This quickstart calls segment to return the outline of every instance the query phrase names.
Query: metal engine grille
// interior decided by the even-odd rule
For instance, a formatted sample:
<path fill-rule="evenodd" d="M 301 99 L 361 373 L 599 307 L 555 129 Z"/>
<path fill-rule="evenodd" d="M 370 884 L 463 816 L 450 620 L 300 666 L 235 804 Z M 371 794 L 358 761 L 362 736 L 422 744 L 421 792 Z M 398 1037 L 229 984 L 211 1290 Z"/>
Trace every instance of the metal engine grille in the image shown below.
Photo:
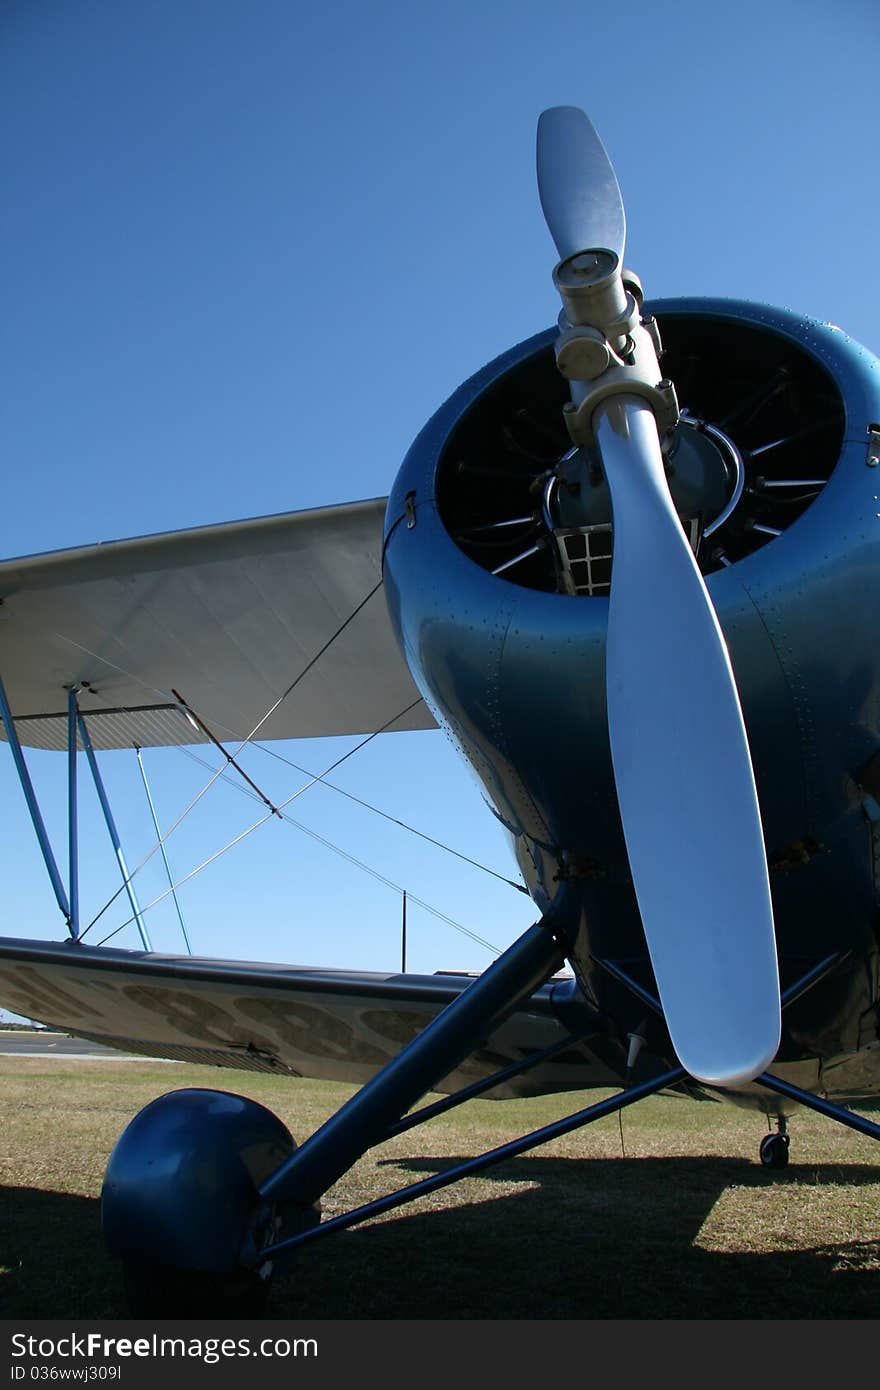
<path fill-rule="evenodd" d="M 579 596 L 609 595 L 610 591 L 613 544 L 613 529 L 610 522 L 580 528 L 558 529 L 554 530 L 560 560 L 562 581 L 568 593 Z"/>
<path fill-rule="evenodd" d="M 665 347 L 663 370 L 675 383 L 685 416 L 708 433 L 714 430 L 737 452 L 742 463 L 742 489 L 722 523 L 705 529 L 703 516 L 682 515 L 701 572 L 707 575 L 737 563 L 780 537 L 820 495 L 840 456 L 846 419 L 840 388 L 830 372 L 786 333 L 705 310 L 697 300 L 695 312 L 657 314 Z M 448 438 L 437 469 L 437 500 L 444 526 L 469 559 L 501 580 L 544 592 L 609 597 L 613 539 L 608 513 L 597 508 L 580 513 L 591 526 L 555 526 L 552 519 L 581 519 L 570 511 L 548 514 L 541 500 L 572 446 L 563 417 L 569 387 L 557 371 L 551 345 L 499 376 L 462 417 Z"/>

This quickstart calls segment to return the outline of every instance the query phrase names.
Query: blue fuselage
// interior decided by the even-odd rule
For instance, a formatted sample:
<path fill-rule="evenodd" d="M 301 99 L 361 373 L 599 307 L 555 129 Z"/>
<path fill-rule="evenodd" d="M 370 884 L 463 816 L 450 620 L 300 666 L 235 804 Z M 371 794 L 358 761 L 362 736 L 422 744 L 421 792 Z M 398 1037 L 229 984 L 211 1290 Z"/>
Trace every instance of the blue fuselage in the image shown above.
<path fill-rule="evenodd" d="M 795 520 L 756 548 L 707 574 L 707 584 L 729 647 L 749 736 L 769 863 L 783 989 L 823 955 L 850 950 L 850 959 L 786 1014 L 781 1058 L 832 1057 L 877 1042 L 877 938 L 880 848 L 870 788 L 880 762 L 880 651 L 877 640 L 880 563 L 880 468 L 871 465 L 869 427 L 880 419 L 880 363 L 838 330 L 763 306 L 726 301 L 667 301 L 653 306 L 663 333 L 750 331 L 814 364 L 843 403 L 833 462 L 821 490 Z M 555 375 L 551 330 L 513 349 L 464 384 L 433 417 L 412 446 L 390 495 L 386 525 L 385 582 L 392 618 L 411 671 L 433 713 L 476 772 L 492 808 L 512 835 L 516 856 L 533 898 L 545 911 L 565 880 L 575 880 L 583 902 L 582 923 L 570 957 L 582 987 L 622 1036 L 640 1022 L 645 1007 L 595 967 L 596 957 L 621 962 L 649 990 L 652 979 L 617 808 L 606 723 L 604 659 L 608 598 L 549 591 L 518 581 L 516 568 L 496 575 L 464 548 L 448 522 L 450 450 L 493 392 L 511 387 L 520 373 Z M 729 863 L 718 891 L 735 891 L 737 865 Z M 688 661 L 687 632 L 681 632 L 680 661 Z"/>

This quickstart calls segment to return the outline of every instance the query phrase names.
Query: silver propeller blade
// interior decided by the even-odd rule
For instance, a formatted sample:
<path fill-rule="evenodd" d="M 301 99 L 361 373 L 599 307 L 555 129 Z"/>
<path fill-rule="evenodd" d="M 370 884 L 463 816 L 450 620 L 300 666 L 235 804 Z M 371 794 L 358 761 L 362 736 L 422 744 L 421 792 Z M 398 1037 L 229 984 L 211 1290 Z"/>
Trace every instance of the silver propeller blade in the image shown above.
<path fill-rule="evenodd" d="M 753 772 L 738 695 L 723 634 L 667 487 L 655 415 L 641 395 L 605 395 L 600 374 L 594 381 L 573 381 L 575 404 L 592 412 L 592 429 L 605 467 L 613 508 L 614 548 L 607 645 L 607 704 L 614 775 L 633 881 L 666 1021 L 679 1059 L 691 1074 L 713 1085 L 741 1086 L 765 1069 L 778 1049 L 781 1027 L 778 972 L 767 867 Z M 538 129 L 538 175 L 542 206 L 562 260 L 586 249 L 607 248 L 622 258 L 626 220 L 614 171 L 590 120 L 577 108 L 561 107 L 543 113 Z M 653 390 L 660 373 L 643 328 L 635 324 L 639 381 Z M 594 301 L 588 326 L 601 330 L 603 312 L 614 333 L 620 306 Z"/>
<path fill-rule="evenodd" d="M 654 415 L 646 401 L 619 394 L 598 406 L 593 420 L 613 503 L 614 547 L 607 644 L 607 704 L 613 766 L 630 867 L 666 1021 L 678 1058 L 691 1075 L 711 1084 L 737 1087 L 762 1072 L 778 1051 L 781 1023 L 777 959 L 766 859 L 752 767 L 740 705 L 727 650 L 713 606 L 668 492 Z"/>
<path fill-rule="evenodd" d="M 537 140 L 537 168 L 539 192 L 544 215 L 562 261 L 581 250 L 604 248 L 617 254 L 622 265 L 626 231 L 624 207 L 614 170 L 596 131 L 582 109 L 561 105 L 544 111 L 539 118 Z"/>

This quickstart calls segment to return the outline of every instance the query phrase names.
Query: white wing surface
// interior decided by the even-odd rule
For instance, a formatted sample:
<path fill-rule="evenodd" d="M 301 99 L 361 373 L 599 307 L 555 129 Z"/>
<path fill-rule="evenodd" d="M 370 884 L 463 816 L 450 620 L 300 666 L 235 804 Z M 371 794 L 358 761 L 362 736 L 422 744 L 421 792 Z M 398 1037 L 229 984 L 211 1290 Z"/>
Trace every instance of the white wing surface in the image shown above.
<path fill-rule="evenodd" d="M 96 545 L 0 562 L 0 670 L 22 744 L 45 748 L 66 748 L 68 687 L 80 686 L 79 701 L 95 748 L 189 744 L 206 737 L 189 723 L 171 692 L 176 689 L 220 740 L 245 739 L 286 691 L 290 691 L 258 731 L 261 739 L 357 734 L 378 730 L 393 720 L 394 730 L 434 727 L 400 655 L 389 621 L 381 581 L 384 498 Z"/>

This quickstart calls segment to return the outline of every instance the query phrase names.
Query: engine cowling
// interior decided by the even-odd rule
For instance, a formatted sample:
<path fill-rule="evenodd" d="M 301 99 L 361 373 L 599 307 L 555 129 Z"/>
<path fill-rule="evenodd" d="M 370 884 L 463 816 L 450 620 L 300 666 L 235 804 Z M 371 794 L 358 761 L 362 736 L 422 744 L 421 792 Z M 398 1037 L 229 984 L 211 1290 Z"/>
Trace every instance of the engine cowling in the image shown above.
<path fill-rule="evenodd" d="M 843 900 L 866 922 L 872 890 L 861 822 L 859 772 L 880 750 L 880 662 L 876 647 L 880 472 L 872 464 L 872 431 L 880 417 L 880 362 L 839 330 L 776 308 L 726 300 L 667 300 L 647 306 L 657 318 L 664 347 L 662 371 L 675 382 L 684 420 L 664 443 L 671 491 L 696 553 L 731 653 L 750 743 L 771 870 L 816 847 L 849 846 L 801 881 L 773 880 L 777 921 L 801 913 L 811 895 L 838 920 Z M 576 875 L 588 883 L 597 918 L 613 919 L 616 942 L 641 940 L 611 771 L 605 708 L 604 649 L 609 590 L 613 583 L 613 522 L 599 459 L 571 448 L 562 414 L 568 388 L 556 370 L 551 329 L 508 351 L 464 384 L 429 421 L 407 455 L 388 503 L 384 578 L 393 620 L 415 679 L 435 715 L 474 768 L 496 813 L 512 834 L 521 866 L 537 904 L 546 909 L 562 876 Z"/>

